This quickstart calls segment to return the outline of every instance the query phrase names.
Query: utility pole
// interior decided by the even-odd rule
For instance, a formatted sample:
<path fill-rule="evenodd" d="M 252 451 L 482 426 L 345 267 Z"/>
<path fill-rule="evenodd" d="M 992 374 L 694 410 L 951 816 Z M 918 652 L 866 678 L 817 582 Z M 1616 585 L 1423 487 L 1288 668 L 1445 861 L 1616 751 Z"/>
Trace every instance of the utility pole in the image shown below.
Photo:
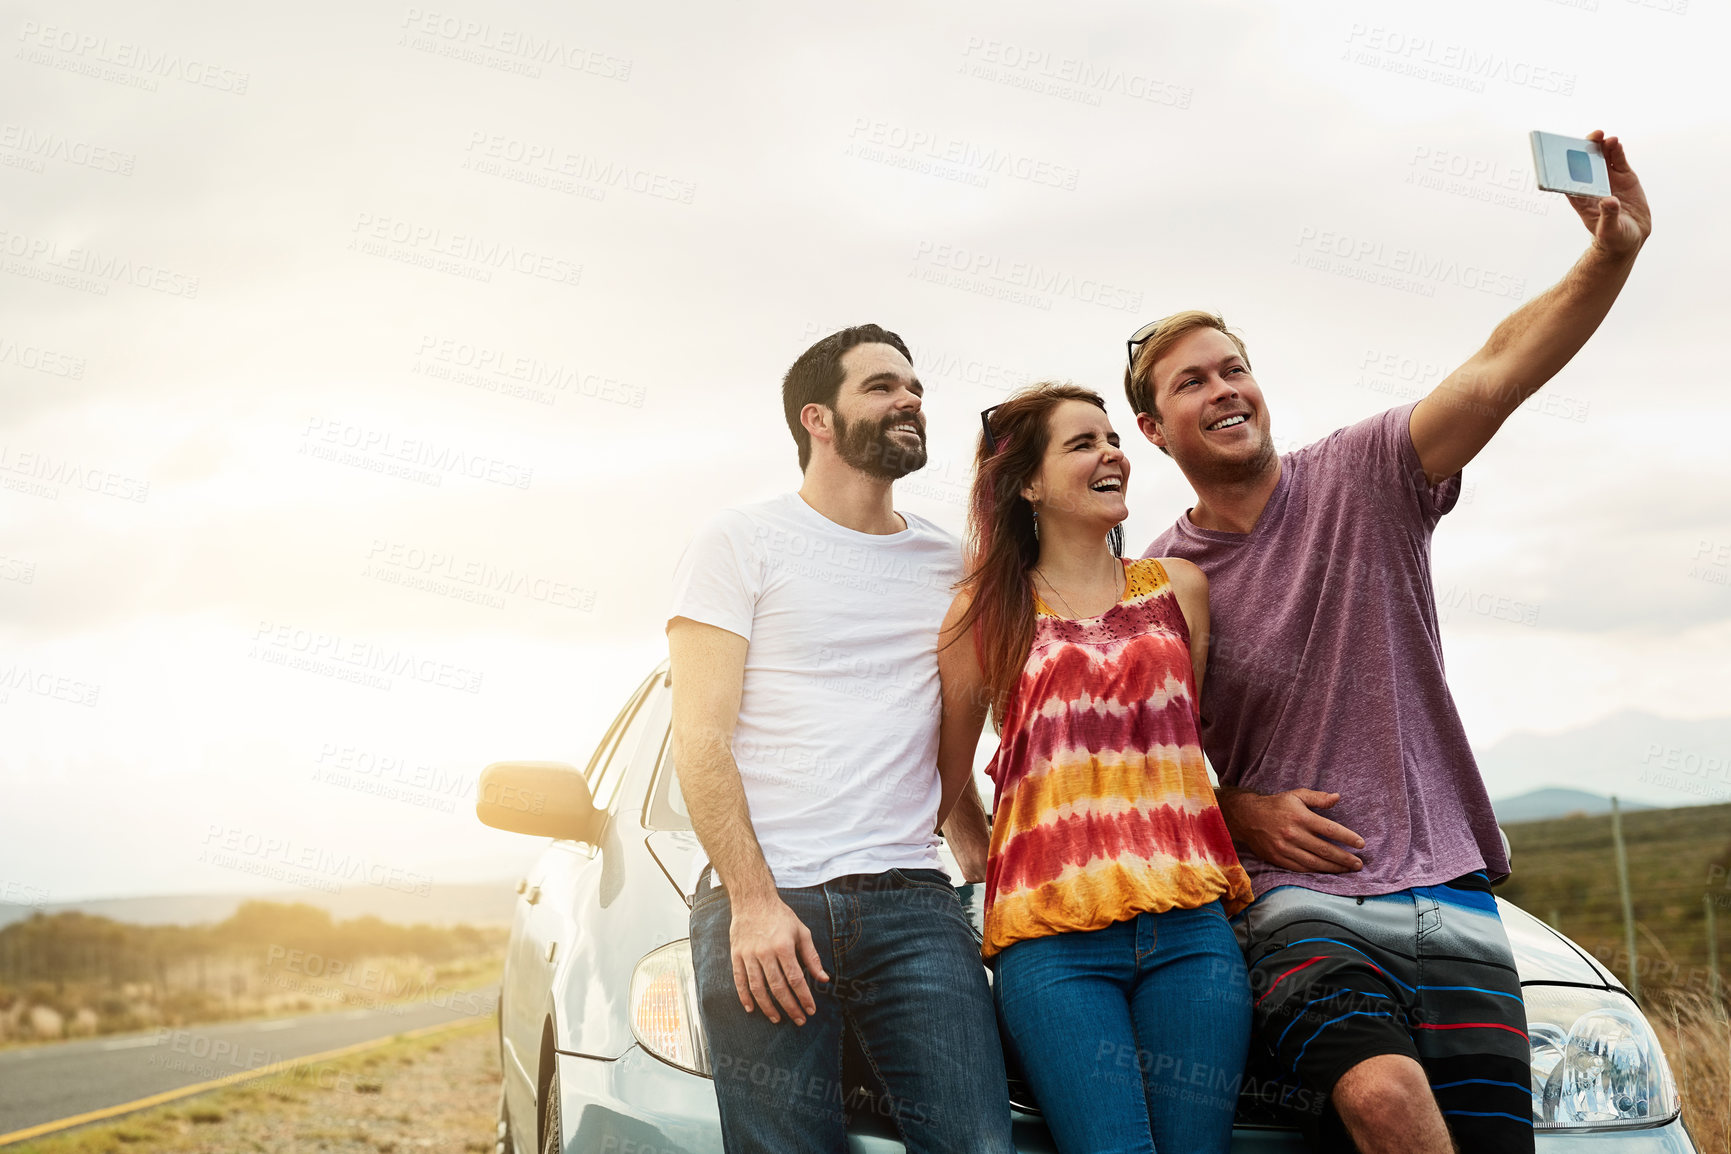
<path fill-rule="evenodd" d="M 1640 987 L 1635 928 L 1625 846 L 1622 830 L 1619 802 L 1616 796 L 1611 796 L 1612 833 L 1625 933 L 1625 942 L 1629 960 L 1629 991 L 1638 1003 L 1640 996 Z"/>

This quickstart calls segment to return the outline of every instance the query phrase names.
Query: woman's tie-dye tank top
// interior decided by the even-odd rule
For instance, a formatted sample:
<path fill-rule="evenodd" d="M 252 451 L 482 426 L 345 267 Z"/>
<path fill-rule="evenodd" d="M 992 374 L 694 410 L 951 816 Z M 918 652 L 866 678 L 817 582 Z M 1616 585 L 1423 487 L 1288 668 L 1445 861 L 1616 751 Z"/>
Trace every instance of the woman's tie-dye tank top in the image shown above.
<path fill-rule="evenodd" d="M 985 896 L 984 953 L 989 957 L 1016 941 L 1063 932 L 1095 930 L 1147 911 L 1200 907 L 1218 897 L 1229 917 L 1251 901 L 1251 882 L 1239 862 L 1207 776 L 1198 730 L 1198 711 L 1187 625 L 1164 567 L 1153 558 L 1125 562 L 1126 586 L 1120 601 L 1099 617 L 1072 620 L 1055 615 L 1036 594 L 1036 625 L 1030 655 L 1006 707 L 1000 747 L 986 770 L 996 784 Z"/>

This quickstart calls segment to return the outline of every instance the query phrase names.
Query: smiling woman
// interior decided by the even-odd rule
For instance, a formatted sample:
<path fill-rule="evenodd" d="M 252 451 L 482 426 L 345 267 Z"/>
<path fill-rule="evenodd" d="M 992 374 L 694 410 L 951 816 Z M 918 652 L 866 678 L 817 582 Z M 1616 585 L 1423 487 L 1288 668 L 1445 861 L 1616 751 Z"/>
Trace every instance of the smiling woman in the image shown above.
<path fill-rule="evenodd" d="M 1097 393 L 1050 383 L 1019 392 L 989 415 L 980 439 L 974 492 L 970 568 L 941 634 L 940 666 L 945 704 L 939 767 L 969 759 L 989 708 L 1002 740 L 987 770 L 997 787 L 986 879 L 983 952 L 997 964 L 996 992 L 1011 1052 L 1019 1059 L 1061 1150 L 1226 1149 L 1249 1029 L 1249 995 L 1243 963 L 1225 918 L 1249 902 L 1250 882 L 1237 860 L 1205 769 L 1197 728 L 1207 625 L 1207 583 L 1187 561 L 1122 561 L 1117 533 L 1130 467 Z M 1169 1059 L 1156 1069 L 1122 1058 L 1146 1053 Z"/>

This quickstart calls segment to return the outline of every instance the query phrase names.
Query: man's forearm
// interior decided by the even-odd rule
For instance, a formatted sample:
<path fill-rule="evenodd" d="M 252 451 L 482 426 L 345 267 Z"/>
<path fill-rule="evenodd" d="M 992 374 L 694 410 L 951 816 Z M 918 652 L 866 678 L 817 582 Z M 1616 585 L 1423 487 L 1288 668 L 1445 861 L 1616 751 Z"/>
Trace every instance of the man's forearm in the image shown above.
<path fill-rule="evenodd" d="M 726 743 L 711 741 L 703 743 L 676 743 L 674 754 L 681 790 L 694 829 L 714 869 L 736 903 L 748 903 L 775 896 L 775 882 L 756 837 L 738 768 Z"/>
<path fill-rule="evenodd" d="M 1608 314 L 1633 269 L 1636 254 L 1613 255 L 1594 245 L 1573 265 L 1561 281 L 1511 314 L 1498 325 L 1456 385 L 1464 401 L 1491 405 L 1506 416 L 1562 369 L 1585 344 Z"/>
<path fill-rule="evenodd" d="M 1409 431 L 1427 482 L 1434 486 L 1459 471 L 1483 449 L 1511 414 L 1574 357 L 1604 319 L 1632 269 L 1635 252 L 1615 256 L 1595 244 L 1569 271 L 1563 280 L 1506 318 L 1477 353 L 1443 381 L 1412 410 Z"/>
<path fill-rule="evenodd" d="M 1235 845 L 1242 845 L 1239 833 L 1235 823 L 1235 801 L 1247 795 L 1252 795 L 1254 792 L 1241 787 L 1217 784 L 1214 788 L 1215 801 Z"/>

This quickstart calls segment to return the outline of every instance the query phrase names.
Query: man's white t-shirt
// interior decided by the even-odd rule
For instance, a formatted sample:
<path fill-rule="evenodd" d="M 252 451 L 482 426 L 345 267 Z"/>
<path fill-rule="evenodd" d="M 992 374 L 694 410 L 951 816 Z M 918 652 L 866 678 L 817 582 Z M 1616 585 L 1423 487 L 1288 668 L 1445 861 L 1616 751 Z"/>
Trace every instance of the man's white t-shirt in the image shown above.
<path fill-rule="evenodd" d="M 934 831 L 941 790 L 936 762 L 940 712 L 937 648 L 939 630 L 961 575 L 961 551 L 957 538 L 928 520 L 903 512 L 908 528 L 887 536 L 856 532 L 825 518 L 795 493 L 721 512 L 698 530 L 676 566 L 671 615 L 719 627 L 748 639 L 742 698 L 732 744 L 757 839 L 778 887 L 801 887 L 856 873 L 879 873 L 894 868 L 941 868 Z"/>

